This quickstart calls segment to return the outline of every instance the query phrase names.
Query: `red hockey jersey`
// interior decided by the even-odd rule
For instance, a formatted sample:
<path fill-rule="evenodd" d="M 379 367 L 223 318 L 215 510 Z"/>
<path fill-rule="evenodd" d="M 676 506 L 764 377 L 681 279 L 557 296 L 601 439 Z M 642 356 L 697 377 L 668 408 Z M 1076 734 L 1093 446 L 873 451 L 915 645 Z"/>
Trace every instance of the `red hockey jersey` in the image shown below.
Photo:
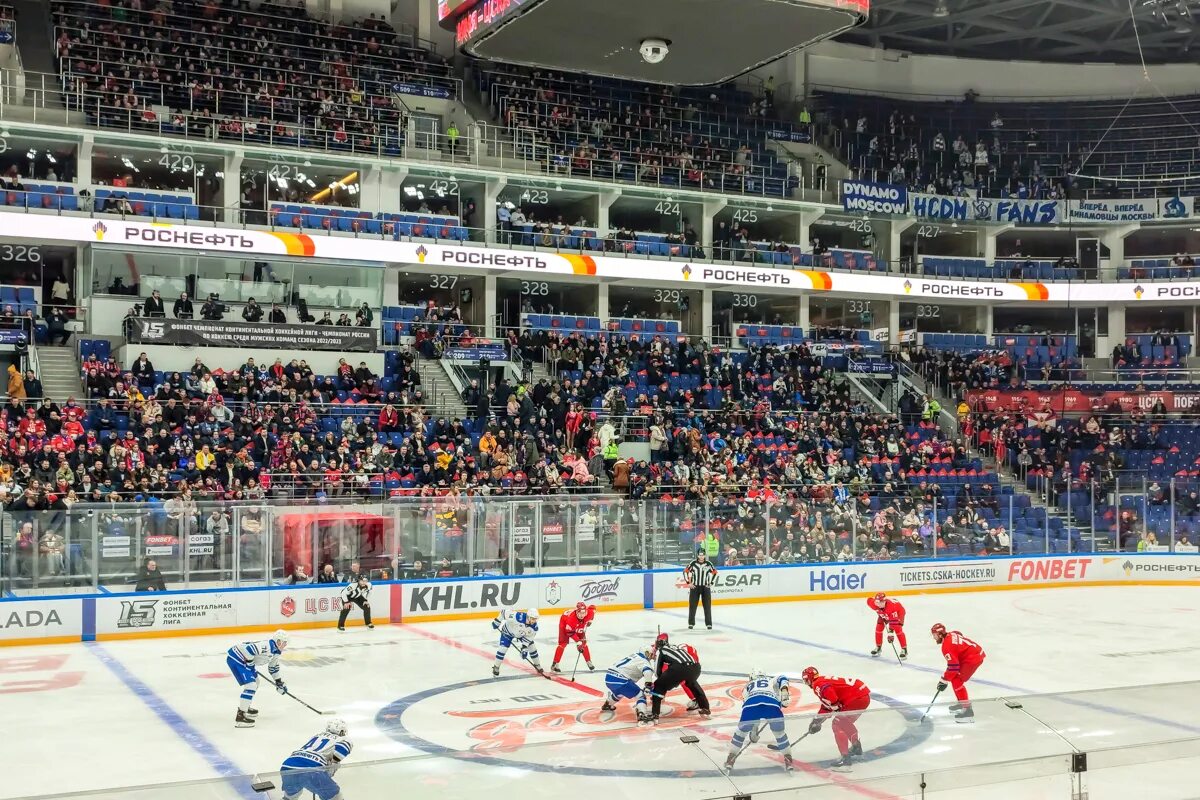
<path fill-rule="evenodd" d="M 877 614 L 880 621 L 885 624 L 902 626 L 904 623 L 906 611 L 900 603 L 891 599 L 886 599 L 884 609 L 879 609 L 875 603 L 874 598 L 867 598 L 868 607 Z"/>
<path fill-rule="evenodd" d="M 948 631 L 941 643 L 941 649 L 948 666 L 942 679 L 949 680 L 952 674 L 960 671 L 963 665 L 978 664 L 985 658 L 985 653 L 981 646 L 957 631 Z"/>
<path fill-rule="evenodd" d="M 838 711 L 847 706 L 856 706 L 869 697 L 871 691 L 861 680 L 822 676 L 818 676 L 812 684 L 812 688 L 822 706 L 818 714 L 826 714 Z"/>
<path fill-rule="evenodd" d="M 595 605 L 589 605 L 584 620 L 579 618 L 574 608 L 568 610 L 561 615 L 559 625 L 559 634 L 577 639 L 583 636 L 586 629 L 594 621 L 596 610 Z"/>

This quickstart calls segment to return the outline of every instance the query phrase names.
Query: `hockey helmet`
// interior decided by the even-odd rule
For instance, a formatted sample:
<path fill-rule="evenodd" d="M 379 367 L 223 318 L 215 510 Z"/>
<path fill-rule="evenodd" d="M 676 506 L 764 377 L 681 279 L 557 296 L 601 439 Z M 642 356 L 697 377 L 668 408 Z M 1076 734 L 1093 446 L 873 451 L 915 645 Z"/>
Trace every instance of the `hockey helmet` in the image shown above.
<path fill-rule="evenodd" d="M 576 604 L 575 608 L 575 612 L 578 618 L 582 619 L 587 616 L 588 609 L 587 605 L 581 601 Z"/>
<path fill-rule="evenodd" d="M 873 602 L 876 607 L 882 609 L 886 605 L 887 595 L 883 592 L 878 592 L 874 597 Z"/>
<path fill-rule="evenodd" d="M 811 687 L 816 678 L 819 677 L 819 673 L 815 667 L 810 666 L 804 669 L 802 673 L 802 681 L 807 685 Z"/>
<path fill-rule="evenodd" d="M 338 736 L 346 737 L 347 727 L 345 721 L 339 718 L 333 718 L 328 721 L 325 729 L 327 733 Z"/>
<path fill-rule="evenodd" d="M 278 647 L 281 651 L 287 647 L 289 639 L 287 632 L 282 629 L 278 629 L 273 635 L 272 638 L 276 643 Z"/>
<path fill-rule="evenodd" d="M 935 642 L 940 644 L 945 637 L 947 633 L 945 626 L 941 623 L 936 623 L 931 628 L 931 633 Z"/>
<path fill-rule="evenodd" d="M 526 610 L 526 617 L 527 621 L 535 621 L 539 619 L 539 609 L 532 607 Z"/>

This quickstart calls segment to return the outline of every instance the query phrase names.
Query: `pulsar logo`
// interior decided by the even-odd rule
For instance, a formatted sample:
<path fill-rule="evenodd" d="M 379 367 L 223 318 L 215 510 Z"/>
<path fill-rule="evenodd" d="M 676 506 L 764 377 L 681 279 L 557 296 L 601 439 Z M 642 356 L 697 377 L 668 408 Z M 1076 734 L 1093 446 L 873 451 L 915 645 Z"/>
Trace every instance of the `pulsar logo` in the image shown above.
<path fill-rule="evenodd" d="M 102 241 L 108 230 L 107 226 L 105 226 L 103 222 L 98 222 L 91 228 L 98 242 Z"/>
<path fill-rule="evenodd" d="M 289 618 L 295 614 L 296 608 L 295 600 L 291 596 L 287 596 L 280 602 L 280 614 L 285 617 Z"/>
<path fill-rule="evenodd" d="M 990 201 L 983 199 L 978 199 L 973 204 L 973 212 L 977 220 L 988 220 L 992 218 L 992 213 L 993 205 Z"/>
<path fill-rule="evenodd" d="M 155 624 L 157 600 L 136 600 L 134 601 L 121 601 L 121 611 L 117 624 L 117 628 L 138 628 L 151 627 Z"/>
<path fill-rule="evenodd" d="M 556 581 L 551 581 L 546 588 L 545 596 L 547 604 L 554 606 L 560 602 L 562 597 L 562 589 L 560 584 Z"/>
<path fill-rule="evenodd" d="M 144 339 L 160 339 L 165 337 L 165 324 L 157 322 L 142 321 L 140 324 L 141 330 L 141 337 Z"/>
<path fill-rule="evenodd" d="M 415 252 L 419 263 L 425 263 L 426 258 L 428 254 L 428 250 L 422 245 L 417 248 Z"/>
<path fill-rule="evenodd" d="M 585 601 L 594 600 L 608 601 L 616 599 L 621 579 L 619 578 L 584 582 L 580 587 L 581 599 Z"/>

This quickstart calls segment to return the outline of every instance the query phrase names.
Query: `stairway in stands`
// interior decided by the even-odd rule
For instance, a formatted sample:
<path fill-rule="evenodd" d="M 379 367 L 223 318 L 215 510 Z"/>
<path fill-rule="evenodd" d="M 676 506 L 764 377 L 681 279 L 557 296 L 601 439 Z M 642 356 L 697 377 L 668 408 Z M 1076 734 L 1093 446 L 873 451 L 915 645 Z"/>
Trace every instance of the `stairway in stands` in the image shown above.
<path fill-rule="evenodd" d="M 73 346 L 42 345 L 37 348 L 38 376 L 42 383 L 45 394 L 60 405 L 69 397 L 82 398 L 83 389 L 80 378 L 80 366 Z"/>

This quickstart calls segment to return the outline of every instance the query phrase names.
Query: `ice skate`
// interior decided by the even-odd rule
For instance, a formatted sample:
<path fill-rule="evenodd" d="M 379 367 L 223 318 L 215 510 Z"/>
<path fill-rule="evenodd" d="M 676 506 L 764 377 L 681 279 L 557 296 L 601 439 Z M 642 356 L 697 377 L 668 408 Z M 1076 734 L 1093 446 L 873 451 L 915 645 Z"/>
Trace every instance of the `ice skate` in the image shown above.
<path fill-rule="evenodd" d="M 856 741 L 851 744 L 849 751 L 850 755 L 857 757 L 861 757 L 863 754 L 863 750 L 860 741 Z"/>
<path fill-rule="evenodd" d="M 594 671 L 595 669 L 593 662 L 589 661 L 585 661 L 586 665 L 589 671 Z"/>
<path fill-rule="evenodd" d="M 656 720 L 655 716 L 639 708 L 637 711 L 637 720 L 640 725 L 647 725 L 651 724 Z"/>
<path fill-rule="evenodd" d="M 949 712 L 954 713 L 959 711 L 966 707 L 965 703 L 956 702 L 949 705 L 948 708 Z"/>
<path fill-rule="evenodd" d="M 255 719 L 239 709 L 235 718 L 235 727 L 244 728 L 254 727 Z"/>
<path fill-rule="evenodd" d="M 727 775 L 731 773 L 737 756 L 736 754 L 729 754 L 727 757 L 722 768 L 722 772 Z"/>
<path fill-rule="evenodd" d="M 500 672 L 499 664 L 494 664 L 492 667 L 492 673 L 494 677 L 498 677 Z"/>
<path fill-rule="evenodd" d="M 557 662 L 551 664 L 551 670 L 555 673 L 561 674 L 562 670 Z"/>
<path fill-rule="evenodd" d="M 692 700 L 687 704 L 686 709 L 688 711 L 697 711 L 700 707 L 698 701 Z"/>
<path fill-rule="evenodd" d="M 969 704 L 962 704 L 962 708 L 958 712 L 954 714 L 955 721 L 959 723 L 969 723 L 973 722 L 974 714 L 973 710 Z"/>
<path fill-rule="evenodd" d="M 699 716 L 707 718 L 711 716 L 711 710 L 707 708 L 699 708 L 698 711 Z"/>
<path fill-rule="evenodd" d="M 870 652 L 870 656 L 874 657 L 878 657 L 881 652 L 881 646 L 877 646 L 872 650 Z"/>
<path fill-rule="evenodd" d="M 244 712 L 247 716 L 254 717 L 259 714 L 259 709 L 250 708 Z"/>
<path fill-rule="evenodd" d="M 853 757 L 848 753 L 842 756 L 839 760 L 833 763 L 830 767 L 831 770 L 839 772 L 847 772 L 851 771 L 853 761 Z"/>
<path fill-rule="evenodd" d="M 902 648 L 899 654 L 899 658 L 902 660 L 907 659 L 908 655 L 907 648 Z"/>
<path fill-rule="evenodd" d="M 783 757 L 784 761 L 784 767 L 787 772 L 791 772 L 794 770 L 793 759 L 792 755 L 789 753 L 785 753 Z"/>

